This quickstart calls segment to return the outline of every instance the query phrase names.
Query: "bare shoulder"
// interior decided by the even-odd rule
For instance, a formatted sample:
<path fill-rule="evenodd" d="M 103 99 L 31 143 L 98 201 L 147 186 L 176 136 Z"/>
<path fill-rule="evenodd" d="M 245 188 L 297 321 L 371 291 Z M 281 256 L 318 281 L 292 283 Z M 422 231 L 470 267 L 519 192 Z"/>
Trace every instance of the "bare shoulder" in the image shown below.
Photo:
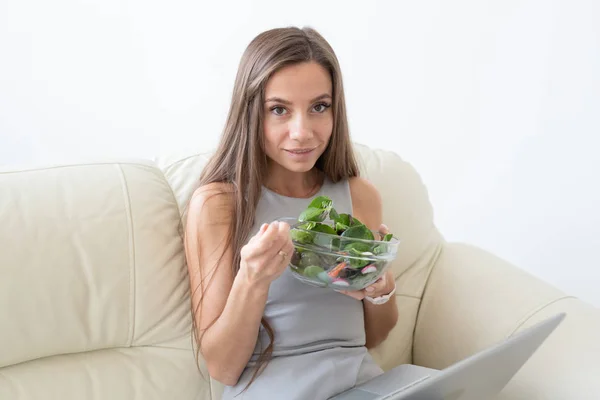
<path fill-rule="evenodd" d="M 350 192 L 353 206 L 353 215 L 372 229 L 378 229 L 380 224 L 382 223 L 382 199 L 378 190 L 372 182 L 362 177 L 354 177 L 349 179 Z"/>
<path fill-rule="evenodd" d="M 381 196 L 378 190 L 373 183 L 365 178 L 361 177 L 354 177 L 349 179 L 349 183 L 351 195 L 353 203 L 359 204 L 366 203 L 371 206 L 380 206 L 382 201 Z"/>
<path fill-rule="evenodd" d="M 227 223 L 231 219 L 233 209 L 234 195 L 233 185 L 226 183 L 212 183 L 202 186 L 195 190 L 190 199 L 188 211 L 188 222 L 193 225 L 206 224 L 210 225 Z"/>
<path fill-rule="evenodd" d="M 191 197 L 190 204 L 200 205 L 214 198 L 210 204 L 224 204 L 233 201 L 233 193 L 234 195 L 233 185 L 229 183 L 216 182 L 201 186 L 195 190 Z"/>

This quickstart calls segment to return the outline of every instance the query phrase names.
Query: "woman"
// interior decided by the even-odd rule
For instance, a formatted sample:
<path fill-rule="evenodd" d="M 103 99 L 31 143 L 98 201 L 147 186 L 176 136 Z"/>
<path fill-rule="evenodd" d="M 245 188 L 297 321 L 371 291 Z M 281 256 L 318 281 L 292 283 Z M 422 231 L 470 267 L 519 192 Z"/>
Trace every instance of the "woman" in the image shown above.
<path fill-rule="evenodd" d="M 396 288 L 391 272 L 361 292 L 341 292 L 309 286 L 293 278 L 288 268 L 293 249 L 287 224 L 274 222 L 279 217 L 296 217 L 316 195 L 329 195 L 338 212 L 350 213 L 372 229 L 378 229 L 382 222 L 381 198 L 374 186 L 359 176 L 349 136 L 340 68 L 332 47 L 313 29 L 284 28 L 263 32 L 249 44 L 240 63 L 224 133 L 218 149 L 203 171 L 200 186 L 190 201 L 186 234 L 186 250 L 192 294 L 194 328 L 199 350 L 212 378 L 226 385 L 223 398 L 266 399 L 325 399 L 382 373 L 366 351 L 384 340 L 397 321 L 397 310 L 393 295 L 387 303 L 376 305 L 367 300 L 391 293 Z"/>

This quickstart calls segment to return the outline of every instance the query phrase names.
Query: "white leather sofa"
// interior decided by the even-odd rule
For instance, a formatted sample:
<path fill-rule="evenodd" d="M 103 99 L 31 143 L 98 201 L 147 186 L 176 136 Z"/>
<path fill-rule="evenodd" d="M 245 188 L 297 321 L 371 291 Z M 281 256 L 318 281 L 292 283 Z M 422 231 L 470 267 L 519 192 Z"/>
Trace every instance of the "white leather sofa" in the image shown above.
<path fill-rule="evenodd" d="M 209 153 L 186 157 L 148 161 L 118 160 L 1 172 L 0 180 L 0 400 L 61 399 L 83 400 L 218 399 L 221 387 L 197 369 L 192 346 L 189 291 L 182 241 L 185 207 Z M 374 182 L 383 195 L 385 222 L 403 241 L 394 270 L 397 279 L 400 320 L 388 340 L 372 353 L 385 369 L 407 362 L 439 369 L 503 339 L 557 311 L 567 311 L 568 317 L 504 390 L 500 399 L 600 399 L 600 310 L 558 290 L 486 252 L 466 244 L 446 242 L 434 225 L 433 212 L 424 185 L 412 167 L 392 153 L 356 145 L 363 174 Z"/>

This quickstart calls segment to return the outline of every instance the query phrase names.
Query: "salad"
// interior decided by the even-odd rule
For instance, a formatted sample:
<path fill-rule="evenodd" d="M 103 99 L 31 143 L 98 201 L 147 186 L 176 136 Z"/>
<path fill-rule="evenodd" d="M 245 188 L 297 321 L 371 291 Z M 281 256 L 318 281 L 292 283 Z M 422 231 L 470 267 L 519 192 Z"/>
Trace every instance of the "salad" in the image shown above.
<path fill-rule="evenodd" d="M 320 196 L 312 200 L 306 209 L 296 218 L 284 218 L 291 226 L 290 233 L 295 250 L 291 260 L 290 267 L 295 276 L 305 282 L 320 286 L 348 290 L 360 290 L 377 280 L 396 256 L 398 241 L 391 233 L 383 235 L 370 229 L 359 220 L 351 215 L 337 212 L 333 206 L 332 200 L 326 196 Z"/>

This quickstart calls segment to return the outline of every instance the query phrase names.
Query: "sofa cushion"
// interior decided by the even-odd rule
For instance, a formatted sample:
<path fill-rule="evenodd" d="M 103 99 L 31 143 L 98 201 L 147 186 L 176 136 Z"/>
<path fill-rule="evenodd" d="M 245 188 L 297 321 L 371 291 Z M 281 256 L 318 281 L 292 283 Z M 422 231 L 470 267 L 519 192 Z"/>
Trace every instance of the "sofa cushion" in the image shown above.
<path fill-rule="evenodd" d="M 151 163 L 112 162 L 4 172 L 0 174 L 0 221 L 1 248 L 0 253 L 0 313 L 2 317 L 0 365 L 0 398 L 37 398 L 27 395 L 32 393 L 60 394 L 67 390 L 59 385 L 71 382 L 80 398 L 101 398 L 96 388 L 100 385 L 113 387 L 115 398 L 169 398 L 170 387 L 184 388 L 182 398 L 196 398 L 202 386 L 191 348 L 189 288 L 184 256 L 178 207 L 170 187 L 161 171 Z"/>

